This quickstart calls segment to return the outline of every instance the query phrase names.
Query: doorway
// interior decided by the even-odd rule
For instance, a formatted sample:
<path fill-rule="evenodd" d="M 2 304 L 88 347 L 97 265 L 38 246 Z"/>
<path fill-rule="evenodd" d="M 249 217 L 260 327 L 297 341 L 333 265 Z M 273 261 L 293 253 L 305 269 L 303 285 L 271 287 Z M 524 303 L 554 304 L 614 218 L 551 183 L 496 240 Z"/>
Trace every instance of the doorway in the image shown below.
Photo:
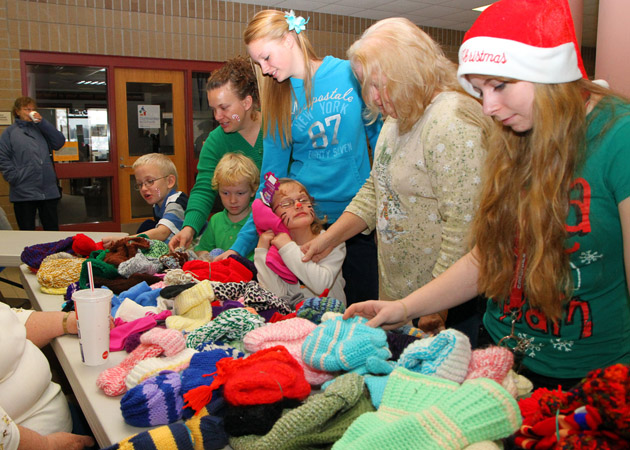
<path fill-rule="evenodd" d="M 133 231 L 139 223 L 153 216 L 152 208 L 134 188 L 135 180 L 132 167 L 134 162 L 141 156 L 148 153 L 161 153 L 167 155 L 174 163 L 178 172 L 178 190 L 186 190 L 187 182 L 184 72 L 175 70 L 163 70 L 116 68 L 114 72 L 116 101 L 117 155 L 121 229 Z"/>

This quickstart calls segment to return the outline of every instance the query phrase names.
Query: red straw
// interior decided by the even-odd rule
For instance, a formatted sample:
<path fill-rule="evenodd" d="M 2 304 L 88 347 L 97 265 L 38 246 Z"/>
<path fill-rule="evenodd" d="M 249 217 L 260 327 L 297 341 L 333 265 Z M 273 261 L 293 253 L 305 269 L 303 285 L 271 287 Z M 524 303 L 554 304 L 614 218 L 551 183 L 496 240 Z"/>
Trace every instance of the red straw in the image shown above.
<path fill-rule="evenodd" d="M 94 282 L 93 277 L 92 266 L 91 261 L 87 261 L 87 266 L 89 282 L 90 287 L 91 291 L 94 291 Z"/>

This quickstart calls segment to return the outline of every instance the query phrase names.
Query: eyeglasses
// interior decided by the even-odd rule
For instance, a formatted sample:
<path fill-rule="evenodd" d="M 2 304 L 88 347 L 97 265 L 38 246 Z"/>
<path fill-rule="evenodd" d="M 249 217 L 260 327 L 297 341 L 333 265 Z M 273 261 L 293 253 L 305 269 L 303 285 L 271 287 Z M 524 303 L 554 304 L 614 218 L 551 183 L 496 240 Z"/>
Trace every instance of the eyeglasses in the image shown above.
<path fill-rule="evenodd" d="M 163 179 L 168 177 L 168 175 L 166 176 L 154 179 L 149 179 L 142 182 L 134 185 L 135 190 L 140 191 L 144 185 L 148 188 L 152 187 L 155 182 L 155 181 Z"/>
<path fill-rule="evenodd" d="M 306 197 L 295 200 L 296 199 L 288 198 L 288 197 L 284 199 L 279 203 L 278 203 L 274 209 L 276 209 L 279 207 L 283 209 L 287 209 L 291 207 L 295 206 L 296 202 L 304 206 L 308 206 L 312 203 L 310 198 Z"/>

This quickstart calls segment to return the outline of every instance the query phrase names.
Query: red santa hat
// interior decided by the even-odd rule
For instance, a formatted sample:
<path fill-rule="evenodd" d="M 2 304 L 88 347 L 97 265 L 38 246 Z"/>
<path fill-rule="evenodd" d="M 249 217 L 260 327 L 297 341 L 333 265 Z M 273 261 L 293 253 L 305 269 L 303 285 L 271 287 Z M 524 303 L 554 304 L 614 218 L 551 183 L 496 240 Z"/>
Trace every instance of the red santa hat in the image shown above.
<path fill-rule="evenodd" d="M 489 75 L 546 84 L 566 83 L 587 77 L 584 68 L 576 38 L 574 26 L 567 0 L 500 0 L 482 12 L 465 36 L 459 51 L 459 60 L 458 79 L 466 91 L 474 96 L 479 97 L 479 93 L 475 92 L 464 75 L 470 74 Z"/>

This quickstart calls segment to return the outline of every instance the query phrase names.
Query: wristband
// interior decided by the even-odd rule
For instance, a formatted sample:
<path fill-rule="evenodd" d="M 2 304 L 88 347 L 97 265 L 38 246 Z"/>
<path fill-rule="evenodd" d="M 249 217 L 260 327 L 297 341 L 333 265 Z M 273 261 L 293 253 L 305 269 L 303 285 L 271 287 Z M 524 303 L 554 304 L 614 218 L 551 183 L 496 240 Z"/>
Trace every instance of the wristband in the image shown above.
<path fill-rule="evenodd" d="M 409 315 L 407 307 L 402 300 L 398 300 L 398 301 L 403 307 L 405 314 L 404 321 L 407 322 L 409 321 Z"/>
<path fill-rule="evenodd" d="M 74 311 L 68 311 L 64 316 L 62 321 L 62 325 L 63 331 L 65 335 L 70 334 L 67 327 L 67 323 L 69 315 Z"/>

